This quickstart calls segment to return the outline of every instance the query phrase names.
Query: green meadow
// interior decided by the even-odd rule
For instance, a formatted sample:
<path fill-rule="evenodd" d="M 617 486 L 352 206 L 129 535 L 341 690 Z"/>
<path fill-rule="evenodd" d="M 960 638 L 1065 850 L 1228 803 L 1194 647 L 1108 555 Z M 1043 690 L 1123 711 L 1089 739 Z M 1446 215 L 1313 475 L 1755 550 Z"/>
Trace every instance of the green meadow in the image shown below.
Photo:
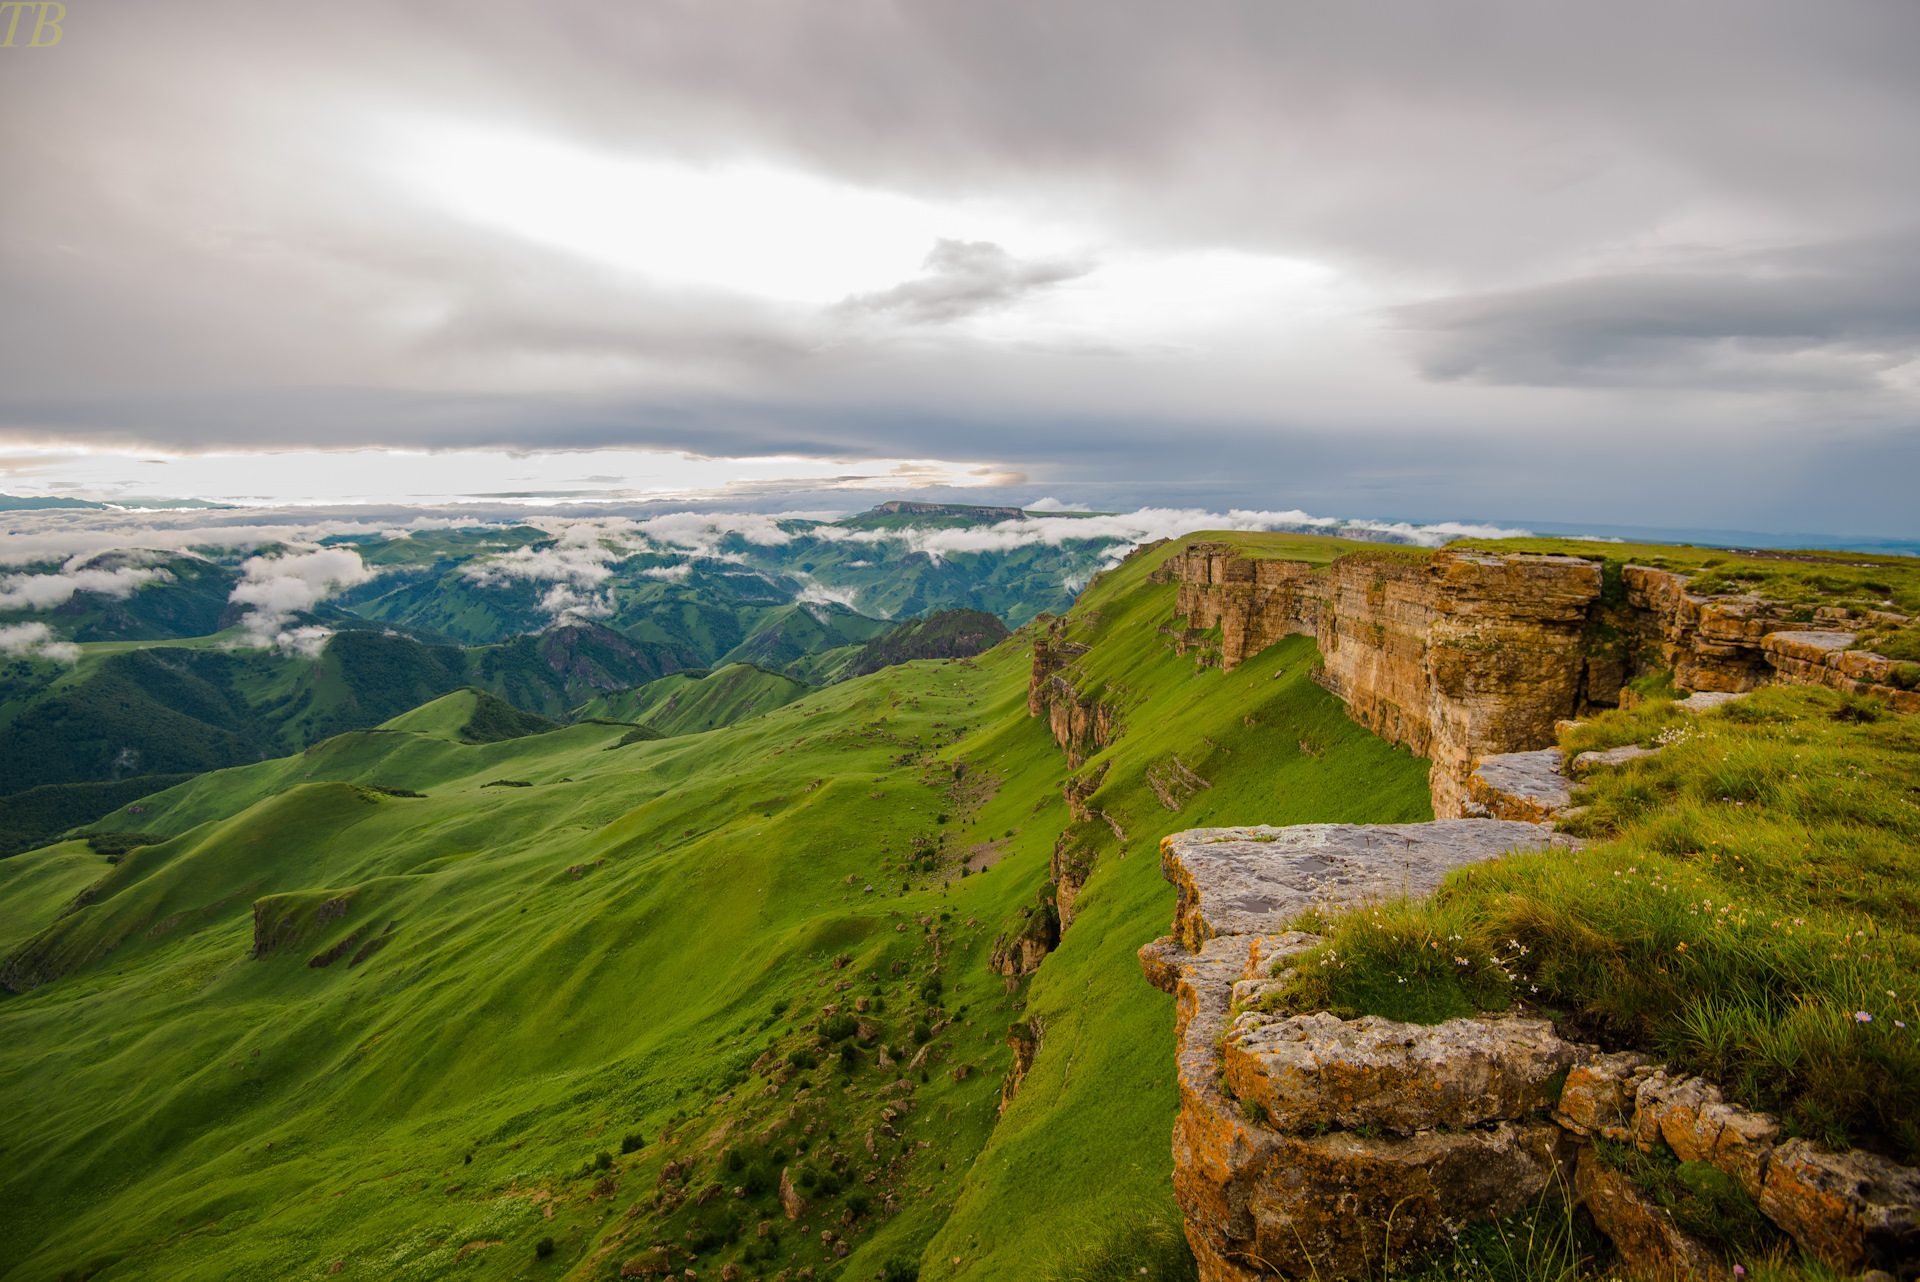
<path fill-rule="evenodd" d="M 140 848 L 76 838 L 0 861 L 0 947 L 15 994 L 0 1002 L 0 1232 L 0 1275 L 9 1278 L 613 1278 L 626 1261 L 761 1278 L 806 1267 L 823 1277 L 1030 1278 L 1133 1252 L 1159 1273 L 1171 1223 L 1172 1005 L 1141 978 L 1134 950 L 1168 928 L 1173 894 L 1158 872 L 1157 839 L 1190 825 L 1427 818 L 1426 764 L 1371 737 L 1311 680 L 1312 641 L 1289 639 L 1228 675 L 1175 654 L 1166 635 L 1175 589 L 1147 582 L 1163 548 L 1104 573 L 1073 606 L 1067 638 L 1085 645 L 1074 680 L 1118 707 L 1124 733 L 1082 769 L 1108 768 L 1087 802 L 1107 818 L 1073 825 L 1062 797 L 1067 758 L 1027 707 L 1031 638 L 1020 634 L 977 660 L 920 661 L 819 690 L 716 729 L 629 742 L 626 726 L 587 722 L 492 743 L 467 741 L 484 702 L 467 690 L 286 756 L 213 772 L 123 806 L 92 828 L 164 837 Z M 1049 859 L 1061 838 L 1093 866 L 1061 944 L 1037 976 L 1012 983 L 987 967 L 994 943 L 1050 897 Z M 1002 1117 L 1010 1023 L 1041 1028 L 1040 1055 Z M 1351 545 L 1304 536 L 1251 536 L 1261 549 L 1325 561 Z M 807 1204 L 795 1221 L 780 1212 L 781 1172 Z"/>

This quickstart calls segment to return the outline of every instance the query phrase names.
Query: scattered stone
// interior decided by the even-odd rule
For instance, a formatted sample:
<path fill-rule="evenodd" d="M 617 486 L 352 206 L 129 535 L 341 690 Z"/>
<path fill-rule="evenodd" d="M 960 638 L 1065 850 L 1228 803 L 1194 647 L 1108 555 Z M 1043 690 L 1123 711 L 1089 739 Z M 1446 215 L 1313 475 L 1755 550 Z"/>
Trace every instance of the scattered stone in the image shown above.
<path fill-rule="evenodd" d="M 790 1222 L 797 1221 L 808 1210 L 808 1204 L 798 1193 L 792 1181 L 790 1167 L 783 1167 L 779 1187 L 779 1198 L 785 1215 Z"/>
<path fill-rule="evenodd" d="M 1611 749 L 1582 752 L 1573 759 L 1572 768 L 1577 773 L 1582 773 L 1596 766 L 1616 766 L 1629 761 L 1656 755 L 1661 750 L 1642 748 L 1636 745 L 1625 745 Z"/>

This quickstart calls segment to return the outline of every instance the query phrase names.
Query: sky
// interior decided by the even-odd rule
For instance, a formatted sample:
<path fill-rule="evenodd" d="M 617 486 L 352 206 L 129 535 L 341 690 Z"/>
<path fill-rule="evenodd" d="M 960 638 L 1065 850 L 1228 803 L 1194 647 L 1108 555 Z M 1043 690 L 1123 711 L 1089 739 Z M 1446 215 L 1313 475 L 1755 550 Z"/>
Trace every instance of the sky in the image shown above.
<path fill-rule="evenodd" d="M 1371 3 L 911 0 L 667 2 L 439 0 L 325 6 L 77 0 L 1 12 L 0 243 L 0 493 L 98 498 L 193 497 L 252 505 L 718 502 L 761 511 L 861 508 L 877 496 L 1308 512 L 1350 518 L 1736 530 L 1913 540 L 1920 528 L 1920 9 L 1907 0 L 1576 5 L 1523 0 Z"/>

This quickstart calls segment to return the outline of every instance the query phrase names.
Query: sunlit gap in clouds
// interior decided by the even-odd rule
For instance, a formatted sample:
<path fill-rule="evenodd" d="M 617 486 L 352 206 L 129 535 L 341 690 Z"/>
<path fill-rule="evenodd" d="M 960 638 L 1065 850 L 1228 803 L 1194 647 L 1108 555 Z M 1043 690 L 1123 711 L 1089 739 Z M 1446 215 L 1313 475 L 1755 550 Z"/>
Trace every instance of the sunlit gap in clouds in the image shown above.
<path fill-rule="evenodd" d="M 400 128 L 395 171 L 403 185 L 448 214 L 674 286 L 714 289 L 782 302 L 824 304 L 913 278 L 938 239 L 989 240 L 1017 254 L 1059 252 L 1075 242 L 1073 234 L 985 205 L 944 205 L 757 162 L 734 160 L 708 165 L 610 154 L 522 130 L 417 122 Z"/>
<path fill-rule="evenodd" d="M 59 497 L 140 507 L 157 500 L 196 500 L 240 506 L 489 503 L 521 503 L 536 506 L 714 497 L 769 488 L 852 489 L 1003 484 L 1020 478 L 997 467 L 932 459 L 843 459 L 778 456 L 728 458 L 634 449 L 521 452 L 479 449 L 434 452 L 387 449 L 160 455 L 65 447 L 15 447 L 0 455 L 0 492 L 27 497 Z"/>
<path fill-rule="evenodd" d="M 841 181 L 762 161 L 730 159 L 707 164 L 609 152 L 527 130 L 415 119 L 387 129 L 390 181 L 439 214 L 586 260 L 656 287 L 725 293 L 810 313 L 927 277 L 939 242 L 989 243 L 1021 263 L 1071 263 L 1056 284 L 1011 296 L 976 315 L 941 315 L 987 341 L 1076 340 L 1136 345 L 1263 341 L 1280 332 L 1323 333 L 1330 320 L 1370 312 L 1383 301 L 1374 289 L 1334 266 L 1309 257 L 1221 244 L 1140 243 L 1077 212 L 987 199 L 940 201 Z"/>

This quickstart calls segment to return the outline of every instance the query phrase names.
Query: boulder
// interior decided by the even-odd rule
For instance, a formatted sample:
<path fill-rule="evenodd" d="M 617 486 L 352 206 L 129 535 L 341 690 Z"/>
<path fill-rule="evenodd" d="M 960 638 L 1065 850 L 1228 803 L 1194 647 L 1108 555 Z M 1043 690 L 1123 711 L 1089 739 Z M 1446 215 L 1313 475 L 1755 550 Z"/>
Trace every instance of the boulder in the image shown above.
<path fill-rule="evenodd" d="M 1333 1126 L 1345 1128 L 1376 1127 L 1403 1135 L 1439 1128 L 1464 1129 L 1492 1121 L 1517 1119 L 1556 1102 L 1549 1082 L 1576 1062 L 1578 1050 L 1555 1035 L 1551 1021 L 1507 1016 L 1453 1020 L 1430 1026 L 1401 1023 L 1370 1015 L 1347 1022 L 1325 1012 L 1281 1019 L 1254 1014 L 1241 1016 L 1225 1038 L 1222 1059 L 1227 1086 L 1242 1103 L 1258 1103 L 1276 1130 L 1296 1131 Z"/>
<path fill-rule="evenodd" d="M 623 1278 L 662 1276 L 674 1271 L 669 1248 L 657 1246 L 631 1257 L 620 1265 L 619 1275 Z"/>
<path fill-rule="evenodd" d="M 1802 1248 L 1838 1270 L 1853 1271 L 1864 1265 L 1901 1265 L 1920 1259 L 1920 1171 L 1862 1151 L 1822 1153 L 1805 1139 L 1787 1139 L 1772 1151 L 1759 1201 L 1762 1212 L 1793 1236 Z"/>
<path fill-rule="evenodd" d="M 796 1222 L 808 1211 L 808 1204 L 799 1194 L 792 1181 L 790 1167 L 783 1167 L 779 1185 L 779 1197 L 785 1217 L 791 1222 Z"/>
<path fill-rule="evenodd" d="M 1191 954 L 1173 935 L 1158 938 L 1141 947 L 1136 953 L 1145 976 L 1152 986 L 1170 995 L 1174 992 L 1180 966 Z"/>

